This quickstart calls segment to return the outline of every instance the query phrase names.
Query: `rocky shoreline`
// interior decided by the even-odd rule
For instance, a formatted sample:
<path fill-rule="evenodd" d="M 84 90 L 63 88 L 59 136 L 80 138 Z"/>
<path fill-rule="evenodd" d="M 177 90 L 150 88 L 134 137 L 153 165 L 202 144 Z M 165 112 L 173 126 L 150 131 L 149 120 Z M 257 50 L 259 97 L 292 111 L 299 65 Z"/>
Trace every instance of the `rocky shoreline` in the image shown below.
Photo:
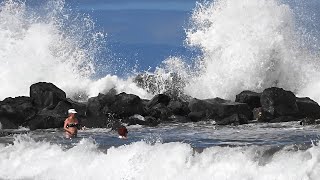
<path fill-rule="evenodd" d="M 220 98 L 204 99 L 198 99 L 175 93 L 156 94 L 151 100 L 142 99 L 134 94 L 118 93 L 112 88 L 108 93 L 89 98 L 87 102 L 76 102 L 66 97 L 66 93 L 51 83 L 40 82 L 30 86 L 30 97 L 17 97 L 13 98 L 9 97 L 0 102 L 0 121 L 2 129 L 16 129 L 20 126 L 27 127 L 31 130 L 54 128 L 61 128 L 67 115 L 66 113 L 68 109 L 73 108 L 77 110 L 79 119 L 82 125 L 91 128 L 115 128 L 122 124 L 131 125 L 156 126 L 162 123 L 180 123 L 204 121 L 211 121 L 218 125 L 236 125 L 252 123 L 269 123 L 295 121 L 299 121 L 301 125 L 317 124 L 320 117 L 320 106 L 314 101 L 307 97 L 300 98 L 295 96 L 292 92 L 276 87 L 267 88 L 262 93 L 258 93 L 250 91 L 244 91 L 237 95 L 235 101 L 224 100 Z"/>

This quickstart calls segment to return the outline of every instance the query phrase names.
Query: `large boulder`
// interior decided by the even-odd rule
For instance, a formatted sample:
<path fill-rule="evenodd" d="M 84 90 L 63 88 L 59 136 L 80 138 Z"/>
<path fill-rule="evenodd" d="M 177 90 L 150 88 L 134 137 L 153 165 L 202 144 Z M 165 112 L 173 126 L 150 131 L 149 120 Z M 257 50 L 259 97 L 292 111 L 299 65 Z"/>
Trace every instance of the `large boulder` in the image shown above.
<path fill-rule="evenodd" d="M 100 94 L 96 97 L 93 97 L 89 98 L 87 105 L 86 112 L 86 116 L 91 117 L 100 117 L 106 115 L 109 111 L 108 107 L 116 101 L 116 93 L 112 88 L 107 94 L 103 94 L 99 93 Z"/>
<path fill-rule="evenodd" d="M 295 116 L 299 113 L 298 107 L 296 101 L 296 97 L 292 92 L 288 91 L 286 91 L 281 88 L 272 87 L 264 90 L 261 96 L 260 103 L 261 101 L 262 110 L 267 113 L 268 113 L 274 118 L 276 118 L 282 116 Z"/>
<path fill-rule="evenodd" d="M 31 129 L 29 130 L 41 129 L 58 128 L 62 128 L 64 123 L 64 121 L 67 117 L 68 116 L 67 111 L 68 109 L 72 108 L 72 104 L 71 104 L 65 100 L 59 102 L 54 109 L 46 109 L 46 108 L 40 111 L 39 112 L 39 113 L 28 122 L 25 124 L 24 125 L 24 126 L 28 126 Z"/>
<path fill-rule="evenodd" d="M 264 111 L 263 110 L 260 106 L 259 108 L 254 108 L 252 112 L 253 112 L 253 119 L 258 121 L 259 122 L 268 122 L 273 119 L 275 118 L 269 113 Z"/>
<path fill-rule="evenodd" d="M 0 130 L 3 129 L 17 129 L 18 127 L 19 126 L 15 124 L 8 120 L 8 119 L 0 117 Z"/>
<path fill-rule="evenodd" d="M 296 102 L 299 110 L 299 116 L 302 118 L 311 118 L 320 119 L 320 107 L 318 103 L 307 97 L 303 97 L 305 98 L 296 98 Z"/>
<path fill-rule="evenodd" d="M 252 115 L 252 113 L 248 105 L 244 103 L 233 102 L 218 98 L 201 100 L 193 98 L 189 103 L 189 108 L 191 112 L 188 116 L 192 121 L 196 121 L 208 119 L 214 119 L 217 123 L 218 124 L 227 124 L 224 122 L 232 122 L 230 121 L 224 121 L 225 118 L 232 116 L 235 114 L 237 114 L 239 118 L 239 124 L 242 124 L 247 123 L 248 119 L 251 119 Z"/>
<path fill-rule="evenodd" d="M 41 109 L 45 108 L 52 109 L 61 101 L 66 99 L 66 93 L 54 85 L 55 84 L 43 82 L 39 82 L 30 86 L 30 97 L 34 100 L 34 104 L 40 109 Z"/>
<path fill-rule="evenodd" d="M 4 99 L 1 103 L 0 101 L 0 117 L 4 123 L 5 119 L 6 120 L 17 126 L 19 126 L 28 121 L 32 118 L 37 114 L 37 110 L 34 106 L 33 101 L 31 98 L 27 97 L 22 97 L 10 98 L 12 97 Z"/>
<path fill-rule="evenodd" d="M 201 111 L 197 112 L 191 112 L 188 114 L 188 118 L 193 122 L 199 122 L 197 121 L 207 120 L 208 118 L 206 116 L 206 112 L 204 111 Z"/>
<path fill-rule="evenodd" d="M 247 123 L 248 120 L 247 117 L 244 116 L 240 114 L 234 113 L 236 114 L 233 114 L 227 117 L 219 119 L 218 122 L 216 119 L 216 125 L 237 125 Z"/>
<path fill-rule="evenodd" d="M 141 99 L 137 96 L 132 94 L 121 93 L 117 95 L 116 94 L 114 103 L 111 104 L 106 107 L 104 107 L 104 112 L 107 113 L 112 113 L 119 118 L 124 118 L 129 117 L 136 114 L 143 115 L 145 114 L 145 111 L 143 103 Z"/>
<path fill-rule="evenodd" d="M 182 116 L 187 116 L 190 112 L 189 108 L 188 107 L 188 102 L 186 102 L 180 99 L 176 100 L 171 100 L 167 107 L 171 110 L 172 114 Z"/>
<path fill-rule="evenodd" d="M 261 93 L 258 93 L 250 91 L 244 91 L 240 93 L 241 94 L 236 95 L 236 99 L 235 102 L 245 103 L 249 105 L 250 109 L 253 110 L 254 108 L 258 108 L 261 107 L 260 99 L 261 95 Z"/>
<path fill-rule="evenodd" d="M 60 117 L 48 115 L 44 113 L 43 113 L 36 116 L 30 121 L 29 121 L 27 126 L 31 129 L 30 130 L 42 129 L 57 128 L 62 128 L 64 124 L 64 119 L 65 121 L 66 117 Z"/>
<path fill-rule="evenodd" d="M 168 107 L 161 103 L 157 104 L 156 105 L 151 107 L 152 108 L 147 108 L 146 114 L 149 116 L 151 116 L 155 118 L 160 119 L 162 121 L 166 121 L 170 120 L 168 119 L 172 114 L 172 112 Z"/>
<path fill-rule="evenodd" d="M 155 96 L 147 103 L 147 107 L 149 108 L 153 108 L 152 107 L 158 104 L 162 104 L 166 106 L 168 105 L 171 99 L 168 95 L 163 94 L 159 94 Z"/>
<path fill-rule="evenodd" d="M 64 121 L 68 116 L 67 110 L 72 108 L 76 110 L 77 112 L 77 117 L 80 123 L 81 124 L 86 126 L 87 127 L 101 127 L 99 126 L 90 126 L 90 123 L 87 123 L 87 119 L 85 115 L 85 113 L 86 105 L 82 103 L 71 101 L 73 100 L 67 99 L 66 100 L 60 101 L 56 106 L 54 109 L 48 109 L 46 108 L 42 110 L 34 117 L 27 123 L 23 125 L 29 126 L 28 127 L 32 130 L 39 129 L 58 128 L 62 128 L 63 126 Z M 96 118 L 95 121 L 97 121 Z"/>
<path fill-rule="evenodd" d="M 281 116 L 279 117 L 278 117 L 269 121 L 269 123 L 273 123 L 288 122 L 295 121 L 299 121 L 299 119 L 295 117 L 289 116 Z"/>
<path fill-rule="evenodd" d="M 308 118 L 304 118 L 300 120 L 300 125 L 319 125 L 320 123 L 320 119 Z"/>

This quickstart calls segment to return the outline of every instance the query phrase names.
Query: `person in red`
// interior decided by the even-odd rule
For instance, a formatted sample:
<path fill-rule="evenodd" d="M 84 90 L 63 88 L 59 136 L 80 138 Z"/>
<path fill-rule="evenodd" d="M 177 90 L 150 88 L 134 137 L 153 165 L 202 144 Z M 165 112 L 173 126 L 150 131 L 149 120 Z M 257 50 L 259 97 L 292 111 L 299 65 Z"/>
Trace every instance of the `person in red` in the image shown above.
<path fill-rule="evenodd" d="M 122 139 L 127 139 L 128 130 L 127 129 L 125 126 L 120 126 L 118 129 L 119 138 Z"/>

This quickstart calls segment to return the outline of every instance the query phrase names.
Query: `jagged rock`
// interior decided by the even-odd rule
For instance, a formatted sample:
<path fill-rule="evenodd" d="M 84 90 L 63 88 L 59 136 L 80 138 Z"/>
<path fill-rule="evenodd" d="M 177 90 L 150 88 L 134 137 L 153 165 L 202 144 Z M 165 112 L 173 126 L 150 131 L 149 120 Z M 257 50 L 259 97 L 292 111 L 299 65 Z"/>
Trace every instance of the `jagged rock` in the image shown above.
<path fill-rule="evenodd" d="M 188 107 L 188 102 L 183 101 L 179 99 L 177 100 L 171 100 L 167 107 L 171 110 L 172 114 L 182 116 L 187 116 L 190 112 L 189 108 Z"/>
<path fill-rule="evenodd" d="M 193 121 L 199 121 L 205 119 L 210 119 L 221 120 L 234 114 L 238 114 L 239 118 L 242 119 L 238 122 L 241 124 L 247 122 L 247 120 L 252 118 L 252 113 L 248 105 L 244 103 L 233 102 L 218 98 L 201 100 L 193 98 L 189 103 L 189 108 L 191 111 L 188 116 Z"/>
<path fill-rule="evenodd" d="M 248 118 L 247 120 L 246 117 L 240 117 L 239 114 L 233 114 L 233 115 L 226 117 L 222 119 L 215 120 L 217 126 L 218 125 L 235 125 L 244 124 L 248 122 Z"/>
<path fill-rule="evenodd" d="M 303 118 L 302 120 L 301 118 L 300 125 L 316 125 L 320 124 L 320 119 L 308 118 Z"/>
<path fill-rule="evenodd" d="M 250 91 L 242 91 L 240 94 L 236 95 L 236 99 L 235 102 L 245 103 L 249 105 L 250 109 L 253 110 L 254 108 L 258 108 L 261 107 L 260 99 L 261 95 L 261 93 L 258 93 Z"/>
<path fill-rule="evenodd" d="M 272 88 L 265 89 L 262 94 L 260 100 L 263 111 L 268 113 L 275 118 L 282 116 L 296 116 L 298 113 L 298 107 L 296 103 L 296 97 L 292 92 L 288 91 L 286 91 L 281 88 L 272 87 Z"/>
<path fill-rule="evenodd" d="M 159 120 L 155 118 L 150 116 L 146 116 L 145 119 L 146 125 L 152 127 L 154 127 L 160 124 L 160 121 Z"/>
<path fill-rule="evenodd" d="M 100 117 L 110 113 L 109 109 L 108 107 L 116 101 L 116 95 L 114 90 L 110 90 L 106 95 L 99 93 L 100 94 L 96 97 L 89 98 L 87 105 L 86 111 L 86 115 L 89 117 Z"/>
<path fill-rule="evenodd" d="M 41 109 L 45 108 L 52 109 L 58 104 L 58 102 L 62 101 L 66 99 L 66 93 L 54 85 L 55 84 L 43 82 L 39 82 L 30 86 L 30 97 L 34 100 L 34 104 L 39 108 Z"/>
<path fill-rule="evenodd" d="M 106 117 L 79 117 L 78 119 L 81 125 L 86 127 L 89 128 L 103 128 L 108 127 L 108 118 Z"/>
<path fill-rule="evenodd" d="M 270 113 L 263 111 L 264 110 L 260 107 L 261 108 L 254 108 L 253 111 L 253 119 L 258 121 L 259 122 L 268 122 L 273 119 L 273 117 Z"/>
<path fill-rule="evenodd" d="M 158 104 L 162 104 L 166 106 L 168 105 L 171 99 L 170 98 L 170 97 L 164 94 L 159 94 L 155 96 L 148 102 L 147 106 L 148 108 L 152 108 L 154 106 Z"/>
<path fill-rule="evenodd" d="M 38 115 L 33 118 L 32 120 L 28 122 L 28 126 L 30 129 L 31 130 L 41 129 L 58 128 L 62 128 L 64 123 L 65 117 L 56 117 L 48 115 L 47 116 L 44 112 L 43 114 Z"/>
<path fill-rule="evenodd" d="M 172 114 L 172 112 L 168 107 L 161 103 L 157 104 L 150 109 L 147 110 L 148 117 L 149 116 L 151 116 L 159 119 L 163 121 L 167 121 L 169 116 L 173 115 Z"/>
<path fill-rule="evenodd" d="M 144 106 L 142 101 L 138 96 L 131 94 L 121 93 L 117 95 L 116 94 L 115 102 L 108 106 L 109 111 L 108 109 L 107 113 L 113 113 L 120 118 L 124 118 L 129 117 L 136 114 L 144 115 L 145 113 Z"/>
<path fill-rule="evenodd" d="M 190 122 L 190 119 L 184 116 L 174 115 L 171 116 L 167 119 L 171 122 L 181 123 L 185 123 Z"/>
<path fill-rule="evenodd" d="M 188 114 L 188 118 L 193 122 L 197 122 L 200 121 L 205 120 L 207 119 L 206 114 L 206 112 L 202 111 L 198 111 L 200 112 L 191 112 Z"/>
<path fill-rule="evenodd" d="M 299 121 L 300 120 L 296 118 L 291 116 L 282 116 L 277 118 L 276 118 L 269 121 L 270 123 L 274 123 L 287 122 L 295 121 Z"/>
<path fill-rule="evenodd" d="M 296 102 L 299 110 L 299 116 L 302 118 L 306 117 L 308 118 L 312 118 L 319 119 L 320 117 L 320 108 L 319 104 L 314 101 L 311 99 L 307 97 L 303 97 L 305 98 L 296 98 Z"/>
<path fill-rule="evenodd" d="M 0 102 L 0 116 L 3 121 L 6 121 L 3 119 L 5 119 L 10 122 L 17 126 L 19 126 L 28 121 L 37 114 L 37 110 L 34 106 L 33 101 L 31 98 L 27 97 L 19 97 L 13 98 L 9 97 Z"/>
<path fill-rule="evenodd" d="M 221 117 L 227 117 L 234 114 L 238 114 L 240 119 L 244 118 L 243 119 L 243 120 L 244 121 L 240 120 L 240 124 L 246 123 L 247 120 L 252 118 L 252 113 L 248 105 L 244 103 L 232 102 L 227 102 L 219 104 L 218 109 L 218 116 Z"/>
<path fill-rule="evenodd" d="M 9 121 L 8 119 L 0 117 L 0 129 L 17 129 L 18 127 L 19 126 Z"/>

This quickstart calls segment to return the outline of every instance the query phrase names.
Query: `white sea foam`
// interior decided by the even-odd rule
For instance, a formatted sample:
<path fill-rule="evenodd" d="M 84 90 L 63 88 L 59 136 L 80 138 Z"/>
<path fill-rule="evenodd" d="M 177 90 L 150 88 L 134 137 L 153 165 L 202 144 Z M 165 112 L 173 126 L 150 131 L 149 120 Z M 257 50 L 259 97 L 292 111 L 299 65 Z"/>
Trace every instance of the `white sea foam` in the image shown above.
<path fill-rule="evenodd" d="M 289 6 L 276 0 L 248 0 L 244 1 L 232 0 L 219 0 L 212 2 L 199 3 L 193 13 L 191 20 L 192 26 L 188 29 L 186 42 L 191 46 L 196 46 L 202 48 L 203 56 L 198 58 L 194 69 L 180 58 L 172 57 L 164 60 L 163 65 L 152 73 L 156 78 L 156 93 L 163 93 L 172 83 L 172 72 L 177 73 L 182 82 L 177 84 L 177 88 L 182 88 L 185 84 L 184 93 L 199 98 L 209 98 L 218 96 L 222 98 L 234 99 L 236 94 L 244 90 L 262 91 L 266 87 L 277 86 L 290 90 L 301 96 L 308 96 L 320 102 L 320 93 L 314 89 L 320 89 L 318 54 L 309 50 L 306 44 L 318 45 L 303 38 L 308 36 L 299 31 L 304 28 L 297 27 L 297 17 Z M 67 96 L 77 98 L 84 94 L 84 98 L 107 92 L 110 88 L 115 88 L 119 92 L 125 92 L 135 94 L 143 98 L 151 99 L 152 95 L 132 82 L 132 78 L 123 79 L 111 74 L 96 80 L 95 68 L 102 68 L 108 73 L 109 66 L 114 66 L 112 58 L 106 67 L 96 66 L 96 62 L 101 52 L 105 51 L 106 34 L 96 30 L 94 21 L 86 15 L 81 15 L 67 8 L 64 0 L 52 1 L 47 1 L 37 8 L 28 7 L 25 2 L 10 0 L 5 0 L 0 5 L 0 83 L 3 88 L 0 89 L 0 100 L 9 96 L 29 95 L 29 85 L 41 81 L 51 82 L 67 92 Z"/>
<path fill-rule="evenodd" d="M 317 42 L 306 42 L 305 35 L 300 31 L 304 27 L 298 27 L 297 23 L 296 16 L 290 6 L 279 2 L 278 0 L 247 0 L 243 1 L 233 0 L 219 0 L 212 2 L 199 3 L 193 13 L 191 20 L 192 25 L 187 31 L 187 43 L 191 46 L 196 46 L 201 48 L 204 55 L 198 62 L 198 75 L 194 77 L 185 90 L 190 95 L 200 98 L 214 97 L 218 96 L 223 98 L 234 99 L 236 94 L 244 90 L 248 90 L 261 91 L 265 88 L 276 86 L 284 88 L 303 96 L 309 96 L 320 102 L 320 94 L 313 89 L 318 89 L 320 80 L 319 71 L 318 54 L 308 50 L 307 44 L 317 45 Z"/>
<path fill-rule="evenodd" d="M 95 24 L 91 18 L 86 15 L 79 14 L 67 8 L 64 0 L 52 1 L 44 1 L 40 7 L 28 7 L 24 1 L 6 0 L 0 4 L 0 81 L 1 87 L 0 91 L 0 99 L 10 96 L 29 95 L 29 86 L 34 83 L 41 81 L 52 82 L 67 93 L 70 98 L 83 93 L 88 96 L 95 96 L 100 92 L 107 92 L 109 89 L 114 88 L 121 92 L 133 93 L 148 98 L 148 94 L 129 80 L 123 80 L 115 76 L 110 75 L 98 80 L 92 78 L 95 74 L 95 63 L 100 54 L 106 51 L 105 44 L 106 33 L 96 31 Z M 104 67 L 98 67 L 108 70 L 109 65 L 105 63 Z"/>
<path fill-rule="evenodd" d="M 148 180 L 153 179 L 178 179 L 196 179 L 253 179 L 270 180 L 268 179 L 285 180 L 289 179 L 296 180 L 307 179 L 314 180 L 318 179 L 320 170 L 320 150 L 317 145 L 305 151 L 292 151 L 282 150 L 267 158 L 261 156 L 261 152 L 258 147 L 213 147 L 205 149 L 202 153 L 196 153 L 188 144 L 180 143 L 158 143 L 151 145 L 144 142 L 138 142 L 128 145 L 108 149 L 107 153 L 102 153 L 92 139 L 83 139 L 74 147 L 70 149 L 64 149 L 57 145 L 51 144 L 47 142 L 36 142 L 28 136 L 25 135 L 21 136 L 17 136 L 13 145 L 0 146 L 0 179 L 7 179 L 108 179 L 112 180 L 123 179 L 144 179 Z"/>

